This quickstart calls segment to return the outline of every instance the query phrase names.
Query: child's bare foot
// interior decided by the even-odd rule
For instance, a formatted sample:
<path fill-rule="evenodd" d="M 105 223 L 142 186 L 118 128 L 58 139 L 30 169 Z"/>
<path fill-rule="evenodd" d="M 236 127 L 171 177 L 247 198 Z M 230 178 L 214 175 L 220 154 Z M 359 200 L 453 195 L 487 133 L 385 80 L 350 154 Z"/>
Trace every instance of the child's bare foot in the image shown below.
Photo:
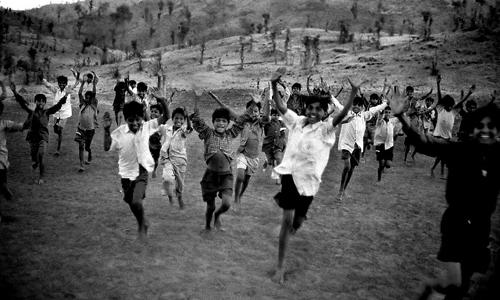
<path fill-rule="evenodd" d="M 214 222 L 214 226 L 217 231 L 225 231 L 225 230 L 222 226 L 220 219 L 221 218 L 216 218 Z"/>
<path fill-rule="evenodd" d="M 285 280 L 285 274 L 284 269 L 280 268 L 278 268 L 275 273 L 272 279 L 272 281 L 277 283 L 281 285 L 283 285 Z"/>
<path fill-rule="evenodd" d="M 81 165 L 78 171 L 79 173 L 83 173 L 85 170 L 86 169 L 82 166 Z"/>
<path fill-rule="evenodd" d="M 55 157 L 59 157 L 61 153 L 58 151 L 57 151 L 53 154 Z"/>
<path fill-rule="evenodd" d="M 90 165 L 91 161 L 90 163 L 90 160 L 87 160 L 85 161 L 84 162 L 85 165 Z"/>
<path fill-rule="evenodd" d="M 42 185 L 44 182 L 44 180 L 40 178 L 35 182 L 39 185 Z"/>
<path fill-rule="evenodd" d="M 211 233 L 211 229 L 210 227 L 206 227 L 200 231 L 200 235 L 205 236 Z"/>

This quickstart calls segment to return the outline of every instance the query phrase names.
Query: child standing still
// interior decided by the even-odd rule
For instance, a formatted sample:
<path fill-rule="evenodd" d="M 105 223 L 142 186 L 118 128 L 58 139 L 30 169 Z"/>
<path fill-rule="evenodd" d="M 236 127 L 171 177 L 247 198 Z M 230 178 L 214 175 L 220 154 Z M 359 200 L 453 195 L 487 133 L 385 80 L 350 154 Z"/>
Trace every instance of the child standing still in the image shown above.
<path fill-rule="evenodd" d="M 163 167 L 162 180 L 163 178 L 163 187 L 171 204 L 173 204 L 174 198 L 174 189 L 180 209 L 184 209 L 184 203 L 182 195 L 184 186 L 184 181 L 187 164 L 187 159 L 186 142 L 188 135 L 193 131 L 192 126 L 186 110 L 184 107 L 179 107 L 173 110 L 171 121 L 168 121 L 165 125 L 161 125 L 159 131 L 161 138 L 160 163 Z M 186 121 L 187 126 L 184 125 Z"/>

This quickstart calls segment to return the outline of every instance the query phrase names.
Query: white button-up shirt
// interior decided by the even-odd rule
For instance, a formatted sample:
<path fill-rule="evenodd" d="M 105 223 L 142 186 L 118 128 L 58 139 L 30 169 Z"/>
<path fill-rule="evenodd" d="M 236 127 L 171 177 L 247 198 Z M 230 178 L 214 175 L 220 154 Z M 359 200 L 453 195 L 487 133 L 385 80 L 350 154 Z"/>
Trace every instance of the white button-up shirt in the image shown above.
<path fill-rule="evenodd" d="M 338 150 L 346 150 L 352 153 L 354 149 L 356 144 L 363 152 L 363 138 L 366 127 L 366 121 L 370 120 L 376 113 L 383 110 L 387 105 L 387 103 L 383 103 L 379 105 L 371 108 L 367 111 L 362 111 L 358 113 L 351 111 L 348 113 L 347 117 L 354 117 L 348 123 L 342 124 L 340 133 L 338 146 Z"/>
<path fill-rule="evenodd" d="M 149 139 L 152 134 L 156 132 L 159 126 L 157 119 L 152 119 L 152 120 L 144 122 L 135 134 L 130 130 L 127 124 L 124 124 L 115 129 L 111 134 L 112 141 L 111 150 L 116 150 L 119 154 L 119 158 L 118 162 L 119 168 L 119 175 L 123 178 L 135 180 L 139 174 L 139 165 L 143 166 L 148 172 L 152 172 L 154 169 L 154 160 L 151 155 L 149 148 Z"/>
<path fill-rule="evenodd" d="M 395 124 L 399 122 L 397 118 L 393 117 L 386 122 L 383 118 L 379 119 L 377 123 L 374 135 L 374 145 L 384 144 L 384 149 L 386 150 L 391 148 L 394 144 L 394 132 Z"/>
<path fill-rule="evenodd" d="M 284 155 L 281 164 L 274 169 L 279 174 L 291 174 L 298 191 L 300 195 L 307 196 L 313 196 L 318 192 L 322 174 L 327 164 L 329 157 L 329 153 L 335 142 L 335 129 L 332 124 L 333 120 L 330 116 L 326 120 L 304 126 L 307 118 L 304 116 L 299 116 L 289 108 L 283 116 L 283 121 L 289 131 L 288 140 Z"/>
<path fill-rule="evenodd" d="M 52 104 L 53 105 L 57 104 L 64 95 L 67 90 L 68 93 L 66 102 L 62 105 L 61 109 L 54 114 L 53 113 L 53 117 L 57 119 L 66 119 L 72 117 L 71 98 L 71 93 L 74 89 L 80 83 L 77 81 L 72 85 L 66 85 L 65 89 L 61 91 L 58 85 L 54 85 L 43 79 L 43 83 L 49 90 L 55 94 L 53 99 Z"/>

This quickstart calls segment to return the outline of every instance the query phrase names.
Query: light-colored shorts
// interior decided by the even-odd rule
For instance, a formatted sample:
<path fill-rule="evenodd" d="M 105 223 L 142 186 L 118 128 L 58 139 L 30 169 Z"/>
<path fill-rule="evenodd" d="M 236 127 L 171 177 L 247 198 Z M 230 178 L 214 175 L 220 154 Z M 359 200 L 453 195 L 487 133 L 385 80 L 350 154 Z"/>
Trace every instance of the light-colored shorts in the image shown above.
<path fill-rule="evenodd" d="M 163 166 L 162 178 L 165 182 L 174 183 L 176 187 L 175 189 L 177 194 L 182 194 L 183 191 L 185 174 L 187 165 L 185 161 L 181 159 L 170 158 L 160 157 L 160 161 Z"/>
<path fill-rule="evenodd" d="M 258 169 L 259 165 L 259 158 L 250 158 L 246 156 L 242 153 L 239 153 L 237 157 L 237 169 L 242 169 L 246 170 L 245 174 L 247 175 L 251 175 L 255 174 Z"/>

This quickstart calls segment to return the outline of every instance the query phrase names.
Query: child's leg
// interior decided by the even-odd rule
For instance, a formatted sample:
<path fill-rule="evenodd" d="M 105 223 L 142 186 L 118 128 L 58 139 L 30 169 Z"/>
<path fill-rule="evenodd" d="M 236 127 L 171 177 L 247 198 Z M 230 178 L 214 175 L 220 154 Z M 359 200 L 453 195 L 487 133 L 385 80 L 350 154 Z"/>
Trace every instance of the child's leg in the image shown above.
<path fill-rule="evenodd" d="M 60 154 L 60 150 L 62 142 L 62 137 L 63 127 L 61 126 L 63 122 L 63 120 L 62 119 L 58 119 L 56 122 L 56 124 L 54 126 L 54 133 L 56 133 L 57 137 L 57 146 L 55 155 L 57 156 Z"/>
<path fill-rule="evenodd" d="M 437 166 L 441 160 L 440 157 L 436 157 L 435 161 L 432 167 L 431 168 L 431 176 L 434 176 L 434 170 Z"/>
<path fill-rule="evenodd" d="M 85 138 L 85 150 L 87 151 L 88 155 L 87 164 L 91 162 L 92 161 L 92 157 L 91 144 L 93 139 L 94 133 L 95 135 L 95 130 L 91 130 L 87 132 Z"/>
<path fill-rule="evenodd" d="M 163 185 L 168 197 L 170 204 L 173 204 L 174 191 L 175 181 L 175 177 L 172 162 L 171 164 L 170 160 L 166 159 L 163 168 L 162 179 L 163 177 Z"/>
<path fill-rule="evenodd" d="M 377 161 L 379 162 L 379 164 L 377 172 L 378 176 L 378 180 L 379 182 L 381 181 L 382 173 L 385 167 L 385 163 L 384 160 L 380 159 L 382 160 Z"/>
<path fill-rule="evenodd" d="M 145 216 L 143 205 L 143 199 L 145 196 L 145 192 L 147 184 L 147 178 L 148 174 L 145 170 L 141 170 L 140 175 L 133 181 L 126 179 L 122 179 L 122 187 L 124 194 L 124 201 L 128 203 L 130 208 L 136 219 L 138 224 L 139 237 L 145 237 L 147 234 L 148 225 Z"/>
<path fill-rule="evenodd" d="M 235 184 L 235 190 L 234 201 L 236 204 L 240 204 L 240 199 L 243 193 L 243 187 L 245 179 L 245 171 L 247 170 L 239 167 L 237 169 L 237 174 Z"/>
<path fill-rule="evenodd" d="M 115 121 L 117 126 L 121 125 L 120 124 L 119 115 L 120 115 L 120 111 L 115 111 Z"/>
<path fill-rule="evenodd" d="M 184 209 L 184 203 L 182 197 L 183 190 L 184 186 L 185 168 L 185 166 L 179 166 L 174 168 L 174 172 L 176 185 L 176 194 L 178 201 L 180 209 Z"/>
<path fill-rule="evenodd" d="M 206 223 L 205 230 L 211 230 L 211 223 L 212 217 L 214 213 L 216 207 L 215 206 L 215 193 L 213 194 L 205 195 L 203 196 L 204 200 L 206 203 L 206 213 L 205 215 L 206 219 Z"/>
<path fill-rule="evenodd" d="M 351 156 L 349 152 L 343 149 L 342 154 L 342 158 L 344 162 L 344 168 L 342 172 L 340 188 L 339 189 L 339 193 L 337 197 L 338 200 L 342 200 L 342 198 L 346 185 L 347 178 L 349 173 L 350 173 L 351 167 L 350 160 L 350 156 Z"/>
<path fill-rule="evenodd" d="M 85 170 L 84 167 L 84 151 L 85 143 L 84 141 L 80 141 L 79 143 L 78 141 L 79 151 L 79 157 L 80 165 L 79 172 L 83 172 Z"/>
<path fill-rule="evenodd" d="M 222 230 L 222 225 L 220 220 L 220 216 L 224 213 L 228 211 L 230 207 L 230 203 L 232 196 L 232 190 L 228 189 L 221 191 L 220 194 L 222 200 L 222 204 L 221 205 L 214 214 L 214 227 L 220 230 Z"/>
<path fill-rule="evenodd" d="M 283 284 L 284 282 L 284 267 L 283 269 L 285 254 L 287 247 L 290 234 L 292 230 L 294 209 L 287 210 L 289 209 L 283 209 L 283 213 L 280 232 L 279 237 L 279 242 L 278 261 L 276 273 L 274 277 L 278 283 Z"/>
<path fill-rule="evenodd" d="M 43 141 L 42 140 L 39 144 L 37 154 L 37 158 L 39 169 L 39 175 L 38 184 L 42 184 L 44 181 L 45 170 L 44 159 L 45 151 L 47 146 L 47 142 Z"/>
<path fill-rule="evenodd" d="M 240 200 L 242 196 L 246 190 L 246 189 L 248 186 L 251 176 L 252 175 L 246 174 L 245 174 L 242 187 L 240 195 Z"/>
<path fill-rule="evenodd" d="M 0 169 L 0 192 L 6 200 L 10 201 L 13 197 L 13 195 L 9 188 L 8 189 L 7 180 L 7 169 Z"/>

